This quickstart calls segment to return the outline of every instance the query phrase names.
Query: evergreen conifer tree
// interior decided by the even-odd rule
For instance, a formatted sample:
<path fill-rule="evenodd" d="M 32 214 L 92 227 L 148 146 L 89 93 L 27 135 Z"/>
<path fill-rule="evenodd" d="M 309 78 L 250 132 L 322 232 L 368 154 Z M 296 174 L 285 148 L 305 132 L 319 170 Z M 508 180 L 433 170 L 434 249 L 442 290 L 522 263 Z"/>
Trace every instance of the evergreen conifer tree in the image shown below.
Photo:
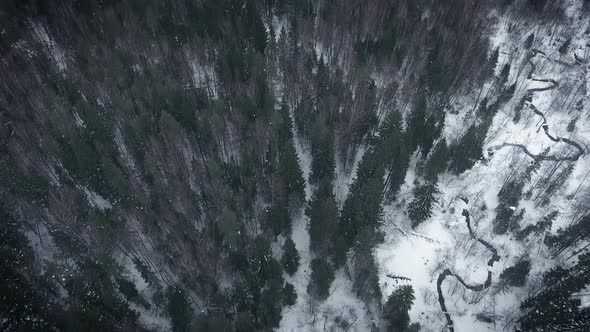
<path fill-rule="evenodd" d="M 289 108 L 286 100 L 287 96 L 283 96 L 281 104 L 281 108 L 279 109 L 278 114 L 277 120 L 273 123 L 277 129 L 277 133 L 278 145 L 280 150 L 285 147 L 288 141 L 293 139 L 293 123 L 291 117 L 289 113 Z"/>
<path fill-rule="evenodd" d="M 287 206 L 278 199 L 271 207 L 267 209 L 267 223 L 266 227 L 273 235 L 277 236 L 280 234 L 290 234 L 292 225 L 291 224 L 291 220 Z"/>
<path fill-rule="evenodd" d="M 553 222 L 558 215 L 558 211 L 552 211 L 547 215 L 541 218 L 539 222 L 533 225 L 529 225 L 523 229 L 516 235 L 516 239 L 520 241 L 526 238 L 529 234 L 534 233 L 538 234 L 544 232 L 548 229 L 550 229 Z"/>
<path fill-rule="evenodd" d="M 292 237 L 288 237 L 285 241 L 283 248 L 283 254 L 281 260 L 285 272 L 291 276 L 296 272 L 299 266 L 300 257 L 295 245 L 295 244 L 291 238 Z"/>
<path fill-rule="evenodd" d="M 358 233 L 366 227 L 374 229 L 378 226 L 382 213 L 382 202 L 384 186 L 383 179 L 384 168 L 380 159 L 374 151 L 367 151 L 359 164 L 357 172 L 357 177 L 351 186 L 349 194 L 344 203 L 340 219 L 339 228 L 341 239 L 346 245 L 346 252 L 352 246 Z M 339 254 L 340 259 L 344 257 L 341 252 Z M 338 261 L 337 266 L 344 262 Z"/>
<path fill-rule="evenodd" d="M 283 288 L 283 297 L 282 295 L 284 305 L 289 306 L 294 305 L 297 301 L 297 294 L 294 288 L 293 284 L 286 282 Z"/>
<path fill-rule="evenodd" d="M 568 37 L 564 42 L 559 48 L 558 50 L 562 55 L 566 53 L 571 43 L 572 39 L 572 37 Z"/>
<path fill-rule="evenodd" d="M 433 152 L 430 156 L 426 163 L 425 168 L 425 177 L 427 181 L 437 182 L 438 176 L 446 170 L 448 161 L 449 154 L 448 147 L 444 138 L 437 143 Z"/>
<path fill-rule="evenodd" d="M 311 261 L 311 277 L 307 289 L 307 293 L 311 295 L 314 298 L 321 301 L 325 300 L 329 295 L 329 291 L 333 281 L 335 277 L 333 268 L 329 262 L 322 258 L 316 258 Z"/>
<path fill-rule="evenodd" d="M 499 80 L 500 85 L 503 85 L 507 83 L 510 72 L 510 64 L 508 63 L 506 64 L 505 64 L 501 71 L 500 75 Z"/>
<path fill-rule="evenodd" d="M 310 249 L 320 256 L 332 256 L 334 253 L 334 242 L 338 227 L 338 208 L 332 190 L 332 183 L 328 178 L 323 178 L 318 187 L 313 194 L 306 212 L 309 218 L 309 224 L 308 228 L 310 237 Z"/>
<path fill-rule="evenodd" d="M 374 141 L 375 148 L 376 164 L 388 170 L 387 178 L 385 182 L 386 198 L 393 200 L 402 185 L 404 183 L 411 153 L 408 143 L 409 139 L 407 134 L 403 130 L 401 113 L 395 111 L 388 114 L 379 130 L 379 137 Z"/>
<path fill-rule="evenodd" d="M 303 173 L 299 165 L 299 160 L 295 149 L 293 139 L 287 141 L 280 151 L 279 164 L 279 172 L 285 186 L 285 189 L 290 198 L 299 201 L 303 201 L 305 198 L 305 181 L 303 177 Z"/>
<path fill-rule="evenodd" d="M 524 46 L 524 48 L 528 50 L 529 49 L 531 48 L 534 40 L 534 33 L 531 33 L 527 38 L 525 41 Z"/>
<path fill-rule="evenodd" d="M 510 181 L 502 188 L 498 194 L 499 205 L 496 209 L 496 217 L 493 222 L 493 229 L 496 234 L 504 234 L 509 230 L 519 229 L 519 226 L 515 222 L 513 217 L 516 210 L 516 207 L 521 199 L 524 182 L 520 181 Z"/>
<path fill-rule="evenodd" d="M 439 39 L 436 43 L 435 47 L 431 49 L 427 57 L 425 78 L 425 82 L 429 88 L 433 92 L 440 92 L 445 90 L 444 82 L 446 74 L 445 65 L 443 61 L 443 57 L 441 55 L 442 43 Z"/>
<path fill-rule="evenodd" d="M 424 137 L 427 133 L 426 127 L 427 105 L 426 95 L 422 92 L 417 98 L 417 100 L 413 110 L 408 120 L 408 125 L 407 134 L 409 139 L 410 147 L 412 148 L 408 149 L 412 152 L 419 146 L 423 143 Z"/>
<path fill-rule="evenodd" d="M 488 60 L 484 67 L 482 71 L 482 77 L 484 80 L 494 76 L 494 72 L 498 62 L 499 53 L 499 49 L 497 48 L 496 48 Z"/>
<path fill-rule="evenodd" d="M 278 172 L 284 184 L 286 192 L 293 203 L 301 203 L 305 198 L 305 181 L 303 177 L 303 173 L 300 167 L 299 160 L 294 144 L 292 128 L 292 122 L 287 104 L 284 96 L 277 121 L 277 133 L 279 160 L 278 163 Z"/>
<path fill-rule="evenodd" d="M 450 157 L 449 169 L 453 174 L 458 175 L 473 167 L 476 162 L 483 158 L 482 147 L 488 128 L 486 124 L 479 125 L 481 126 L 474 125 L 470 126 L 464 136 L 458 141 L 456 145 L 451 148 Z"/>
<path fill-rule="evenodd" d="M 514 265 L 507 268 L 500 274 L 500 279 L 508 285 L 518 287 L 522 287 L 526 282 L 531 266 L 529 259 L 523 259 Z"/>
<path fill-rule="evenodd" d="M 177 332 L 182 332 L 189 331 L 190 324 L 192 319 L 192 315 L 193 315 L 188 298 L 185 292 L 182 288 L 178 287 L 171 287 L 168 291 L 167 298 L 168 296 L 168 303 L 167 307 L 169 315 L 171 319 L 172 327 L 172 331 Z"/>
<path fill-rule="evenodd" d="M 197 316 L 192 323 L 190 331 L 201 331 L 218 332 L 222 332 L 231 331 L 231 321 L 228 320 L 222 312 L 214 312 L 207 315 L 202 314 Z M 245 324 L 240 326 L 241 327 L 245 326 L 248 323 L 244 320 L 244 316 L 242 316 L 242 320 L 240 320 L 240 323 Z M 245 330 L 239 330 L 242 331 L 247 331 Z"/>
<path fill-rule="evenodd" d="M 387 327 L 387 331 L 408 331 L 410 324 L 409 310 L 411 309 L 415 299 L 413 288 L 409 285 L 405 285 L 396 289 L 389 297 L 383 309 L 384 316 L 388 323 Z"/>
<path fill-rule="evenodd" d="M 362 300 L 365 304 L 370 305 L 375 301 L 381 301 L 382 294 L 379 284 L 379 278 L 377 274 L 378 268 L 373 253 L 373 249 L 377 242 L 377 238 L 374 230 L 370 227 L 364 227 L 358 235 L 353 251 L 353 256 L 352 260 L 354 268 L 353 271 L 353 290 L 358 298 Z"/>
<path fill-rule="evenodd" d="M 335 168 L 334 134 L 332 129 L 326 124 L 323 116 L 319 116 L 316 120 L 312 129 L 311 145 L 312 157 L 311 171 L 310 178 L 310 182 L 314 183 L 318 183 L 320 179 L 326 178 L 332 180 L 334 176 Z"/>
<path fill-rule="evenodd" d="M 408 214 L 412 222 L 412 227 L 414 228 L 428 219 L 431 215 L 431 211 L 434 204 L 438 202 L 438 197 L 439 191 L 436 183 L 432 182 L 426 182 L 426 183 L 415 188 L 413 192 L 414 198 L 408 205 Z"/>

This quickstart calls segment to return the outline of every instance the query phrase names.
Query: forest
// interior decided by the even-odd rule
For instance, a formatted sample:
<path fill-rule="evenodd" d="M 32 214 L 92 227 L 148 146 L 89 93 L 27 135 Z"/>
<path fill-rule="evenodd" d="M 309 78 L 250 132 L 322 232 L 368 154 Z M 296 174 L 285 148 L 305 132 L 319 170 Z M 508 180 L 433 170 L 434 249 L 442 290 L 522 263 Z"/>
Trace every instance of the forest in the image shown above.
<path fill-rule="evenodd" d="M 590 90 L 590 0 L 3 0 L 0 6 L 0 331 L 165 331 L 176 332 L 321 331 L 590 331 Z"/>

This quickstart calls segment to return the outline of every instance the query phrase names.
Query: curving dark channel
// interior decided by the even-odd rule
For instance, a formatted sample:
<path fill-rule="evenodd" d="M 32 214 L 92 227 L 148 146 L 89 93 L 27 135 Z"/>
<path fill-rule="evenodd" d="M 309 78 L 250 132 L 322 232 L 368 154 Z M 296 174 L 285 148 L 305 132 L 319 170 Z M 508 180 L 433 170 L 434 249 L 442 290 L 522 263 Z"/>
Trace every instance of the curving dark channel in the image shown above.
<path fill-rule="evenodd" d="M 585 153 L 581 146 L 577 143 L 568 139 L 562 138 L 563 141 L 569 144 L 574 146 L 578 149 L 578 153 L 572 156 L 561 157 L 557 157 L 552 155 L 537 155 L 530 152 L 525 146 L 521 144 L 511 143 L 504 143 L 496 147 L 497 150 L 503 147 L 508 146 L 519 148 L 527 155 L 532 158 L 536 160 L 540 160 L 545 161 L 543 160 L 558 161 L 576 161 Z"/>
<path fill-rule="evenodd" d="M 524 145 L 511 143 L 505 143 L 497 147 L 497 149 L 507 146 L 516 147 L 522 149 L 524 153 L 536 160 L 567 161 L 576 161 L 586 152 L 580 144 L 570 139 L 551 135 L 549 132 L 549 127 L 545 115 L 537 109 L 535 105 L 530 102 L 529 106 L 534 113 L 543 119 L 542 127 L 546 136 L 554 142 L 563 142 L 577 149 L 577 153 L 571 156 L 559 157 L 552 155 L 537 155 L 530 152 Z M 476 292 L 484 290 L 491 286 L 492 278 L 492 272 L 488 270 L 487 279 L 481 284 L 469 284 L 465 282 L 463 278 L 455 274 L 448 267 L 439 276 L 437 282 L 437 290 L 439 303 L 447 322 L 447 326 L 450 332 L 454 332 L 454 324 L 451 315 L 448 313 L 442 289 L 442 284 L 448 276 L 453 276 L 466 288 Z M 550 83 L 547 87 L 526 89 L 528 94 L 527 99 L 532 100 L 533 93 L 551 90 L 558 87 L 559 83 L 552 79 L 547 79 L 531 78 L 537 66 L 531 60 L 538 54 L 547 55 L 540 50 L 532 49 L 527 61 L 531 65 L 531 70 L 526 77 L 534 81 Z M 470 236 L 486 247 L 492 254 L 486 265 L 491 267 L 500 260 L 497 250 L 488 242 L 475 236 L 471 226 L 469 212 L 465 209 L 461 212 L 466 221 Z"/>
<path fill-rule="evenodd" d="M 577 161 L 581 156 L 585 154 L 585 151 L 580 144 L 570 139 L 561 137 L 554 136 L 549 133 L 549 127 L 545 115 L 540 111 L 536 107 L 532 102 L 529 102 L 529 106 L 534 113 L 543 119 L 542 128 L 546 136 L 553 142 L 562 142 L 574 147 L 578 152 L 572 156 L 561 157 L 540 155 L 536 155 L 532 153 L 524 146 L 520 144 L 505 143 L 497 147 L 497 149 L 507 146 L 513 146 L 522 149 L 524 153 L 536 160 L 567 161 Z M 531 61 L 537 54 L 541 54 L 545 55 L 545 53 L 539 50 L 533 49 L 528 59 L 531 69 L 527 77 L 533 81 L 551 83 L 551 85 L 544 87 L 527 89 L 527 99 L 532 100 L 533 93 L 551 90 L 556 88 L 560 85 L 558 82 L 552 79 L 542 79 L 532 78 L 532 75 L 536 69 L 536 65 Z"/>
<path fill-rule="evenodd" d="M 455 277 L 464 287 L 473 291 L 481 291 L 491 286 L 492 276 L 492 272 L 488 270 L 487 278 L 483 284 L 469 284 L 465 282 L 463 278 L 455 274 L 449 269 L 445 269 L 439 276 L 437 282 L 437 289 L 439 302 L 441 309 L 445 316 L 447 322 L 447 326 L 450 332 L 454 332 L 454 326 L 452 318 L 447 310 L 444 297 L 442 291 L 442 284 L 446 277 L 451 276 Z M 500 260 L 497 250 L 488 242 L 475 236 L 475 235 L 471 227 L 469 211 L 463 209 L 462 214 L 465 218 L 468 229 L 471 237 L 485 246 L 489 250 L 493 253 L 491 257 L 486 264 L 490 267 Z"/>

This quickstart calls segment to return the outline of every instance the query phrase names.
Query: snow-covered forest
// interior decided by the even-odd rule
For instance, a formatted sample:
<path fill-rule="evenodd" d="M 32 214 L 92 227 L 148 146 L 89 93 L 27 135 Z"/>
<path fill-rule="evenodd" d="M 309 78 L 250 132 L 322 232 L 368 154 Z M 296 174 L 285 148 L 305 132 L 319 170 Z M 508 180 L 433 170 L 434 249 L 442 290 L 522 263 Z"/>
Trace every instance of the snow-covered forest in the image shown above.
<path fill-rule="evenodd" d="M 69 0 L 3 0 L 0 11 L 0 331 L 14 331 L 590 331 L 590 90 L 590 0 Z"/>

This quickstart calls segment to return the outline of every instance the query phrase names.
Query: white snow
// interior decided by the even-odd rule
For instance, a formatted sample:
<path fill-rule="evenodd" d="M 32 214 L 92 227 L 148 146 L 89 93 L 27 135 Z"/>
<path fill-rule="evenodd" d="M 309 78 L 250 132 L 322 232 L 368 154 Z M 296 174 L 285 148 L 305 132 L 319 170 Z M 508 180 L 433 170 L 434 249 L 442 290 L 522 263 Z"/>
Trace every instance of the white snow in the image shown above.
<path fill-rule="evenodd" d="M 455 331 L 513 330 L 514 319 L 518 318 L 520 302 L 533 292 L 543 272 L 555 265 L 568 265 L 576 260 L 565 254 L 553 259 L 551 253 L 542 243 L 545 234 L 531 236 L 521 243 L 508 235 L 500 236 L 492 233 L 492 223 L 498 203 L 497 194 L 506 179 L 523 172 L 533 161 L 519 149 L 503 143 L 523 144 L 531 153 L 538 154 L 550 146 L 549 155 L 562 156 L 575 153 L 565 142 L 551 142 L 541 127 L 542 119 L 525 104 L 518 124 L 513 121 L 515 103 L 526 93 L 526 89 L 548 87 L 551 83 L 525 79 L 530 67 L 524 63 L 515 95 L 497 114 L 485 140 L 486 160 L 479 162 L 470 170 L 459 176 L 445 174 L 439 180 L 440 200 L 429 220 L 412 231 L 405 210 L 405 204 L 410 199 L 415 175 L 415 161 L 411 161 L 408 176 L 396 202 L 385 207 L 384 228 L 387 240 L 376 249 L 384 301 L 399 284 L 404 283 L 412 285 L 416 294 L 416 301 L 410 313 L 412 321 L 420 322 L 423 331 L 442 331 L 446 323 L 441 311 L 436 292 L 436 282 L 440 273 L 447 268 L 463 278 L 467 283 L 480 284 L 486 280 L 488 268 L 492 273 L 492 286 L 481 292 L 468 291 L 451 276 L 447 277 L 442 286 L 448 310 L 454 322 Z M 550 135 L 571 138 L 587 149 L 590 139 L 589 122 L 582 113 L 573 132 L 566 131 L 568 124 L 577 113 L 572 106 L 581 97 L 587 105 L 588 95 L 574 93 L 581 82 L 579 69 L 553 60 L 560 57 L 550 35 L 545 30 L 536 31 L 534 47 L 547 53 L 547 57 L 539 55 L 532 60 L 538 66 L 532 78 L 554 79 L 559 82 L 559 88 L 534 93 L 532 103 L 546 116 Z M 571 223 L 573 207 L 584 198 L 583 191 L 589 188 L 587 179 L 590 172 L 590 158 L 585 154 L 575 164 L 574 170 L 562 187 L 556 191 L 547 206 L 542 206 L 535 200 L 523 198 L 517 206 L 508 206 L 517 213 L 524 208 L 525 212 L 521 227 L 535 223 L 552 210 L 557 210 L 559 214 L 552 228 L 552 232 Z M 499 71 L 505 62 L 511 60 L 510 84 L 517 78 L 518 66 L 524 57 L 521 45 L 532 31 L 525 29 L 509 29 L 511 18 L 501 18 L 490 40 L 491 48 L 500 47 Z M 471 113 L 479 91 L 474 91 L 471 95 L 457 96 L 451 106 L 454 112 L 447 111 L 443 135 L 450 143 L 459 138 L 475 120 Z M 520 288 L 511 287 L 505 293 L 496 287 L 501 272 L 526 254 L 532 258 L 528 284 Z M 473 230 L 477 236 L 489 242 L 497 249 L 501 259 L 491 269 L 486 265 L 491 253 L 480 243 L 471 238 L 461 212 L 464 208 L 470 212 Z M 541 168 L 532 178 L 531 183 L 536 183 L 548 168 L 555 166 L 555 162 L 543 162 Z M 496 315 L 495 323 L 484 323 L 475 317 L 481 313 Z M 587 39 L 581 31 L 577 31 L 571 44 Z M 412 281 L 395 281 L 386 274 L 407 277 Z M 587 27 L 583 19 L 567 23 Z M 581 292 L 583 304 L 588 305 L 588 296 Z M 587 76 L 587 64 L 583 70 L 582 80 Z M 469 198 L 469 204 L 464 203 L 459 197 Z M 482 91 L 482 96 L 487 95 L 487 87 Z M 576 11 L 569 6 L 565 15 L 570 11 Z"/>
<path fill-rule="evenodd" d="M 439 258 L 444 248 L 448 248 L 452 242 L 452 236 L 441 222 L 425 224 L 419 231 L 423 237 L 408 233 L 404 234 L 398 231 L 390 235 L 384 243 L 377 247 L 376 252 L 377 261 L 381 269 L 380 274 L 380 282 L 384 296 L 383 301 L 387 301 L 387 298 L 400 283 L 406 283 L 413 286 L 417 295 L 424 286 L 425 290 L 436 290 L 436 279 L 438 275 L 432 275 L 432 264 Z M 425 296 L 417 296 L 415 304 L 410 312 L 413 322 L 418 320 L 428 306 Z M 388 274 L 410 278 L 409 282 L 400 282 L 387 277 Z M 438 302 L 429 310 L 436 314 L 438 307 Z"/>
<path fill-rule="evenodd" d="M 215 70 L 212 65 L 201 65 L 195 61 L 191 65 L 191 69 L 193 73 L 193 83 L 196 88 L 200 88 L 205 89 L 209 95 L 213 98 L 217 98 L 218 96 L 217 86 L 218 84 L 216 80 Z"/>
<path fill-rule="evenodd" d="M 66 54 L 55 41 L 51 35 L 44 23 L 32 21 L 30 22 L 31 28 L 38 42 L 42 44 L 46 49 L 48 57 L 52 59 L 60 71 L 65 71 L 67 67 L 67 58 Z"/>
<path fill-rule="evenodd" d="M 79 189 L 83 192 L 87 199 L 90 204 L 91 205 L 101 210 L 110 209 L 113 207 L 111 203 L 106 199 L 99 194 L 93 191 L 87 187 L 82 185 L 77 185 Z"/>
<path fill-rule="evenodd" d="M 56 257 L 58 250 L 48 229 L 45 224 L 39 221 L 34 224 L 34 230 L 28 230 L 24 233 L 28 240 L 36 256 L 38 261 L 49 261 Z"/>

